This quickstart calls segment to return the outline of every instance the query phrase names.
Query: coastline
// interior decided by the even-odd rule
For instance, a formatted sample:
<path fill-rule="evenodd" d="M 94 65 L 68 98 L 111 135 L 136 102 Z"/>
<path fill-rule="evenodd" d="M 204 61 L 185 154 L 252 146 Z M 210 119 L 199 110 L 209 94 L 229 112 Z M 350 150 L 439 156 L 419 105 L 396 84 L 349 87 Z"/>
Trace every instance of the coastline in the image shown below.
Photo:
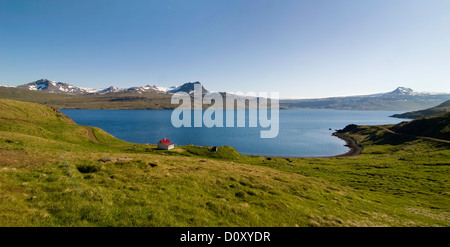
<path fill-rule="evenodd" d="M 333 157 L 347 157 L 356 156 L 362 153 L 363 147 L 357 144 L 355 140 L 353 138 L 346 136 L 342 133 L 334 132 L 332 135 L 337 137 L 345 141 L 346 143 L 345 147 L 346 146 L 350 148 L 350 150 L 346 153 L 340 155 L 332 156 Z"/>

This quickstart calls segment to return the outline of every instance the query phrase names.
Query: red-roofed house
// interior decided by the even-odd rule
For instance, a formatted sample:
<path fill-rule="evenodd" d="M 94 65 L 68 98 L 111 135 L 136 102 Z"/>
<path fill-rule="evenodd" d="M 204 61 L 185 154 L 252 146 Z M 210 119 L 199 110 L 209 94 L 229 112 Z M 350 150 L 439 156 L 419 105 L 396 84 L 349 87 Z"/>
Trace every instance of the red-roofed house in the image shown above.
<path fill-rule="evenodd" d="M 168 139 L 165 138 L 161 139 L 158 143 L 158 149 L 167 150 L 173 149 L 174 148 L 174 144 Z"/>

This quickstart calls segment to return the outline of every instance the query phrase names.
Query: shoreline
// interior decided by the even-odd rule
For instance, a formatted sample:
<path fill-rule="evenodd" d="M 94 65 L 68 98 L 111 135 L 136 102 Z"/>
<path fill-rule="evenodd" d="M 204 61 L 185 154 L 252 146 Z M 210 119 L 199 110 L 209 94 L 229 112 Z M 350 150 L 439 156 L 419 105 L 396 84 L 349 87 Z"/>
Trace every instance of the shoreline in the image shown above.
<path fill-rule="evenodd" d="M 346 143 L 345 147 L 346 146 L 350 148 L 350 150 L 346 153 L 340 155 L 332 156 L 330 157 L 350 157 L 360 155 L 363 149 L 363 147 L 361 146 L 359 146 L 353 138 L 343 135 L 342 133 L 334 132 L 332 135 L 337 137 L 345 141 Z"/>

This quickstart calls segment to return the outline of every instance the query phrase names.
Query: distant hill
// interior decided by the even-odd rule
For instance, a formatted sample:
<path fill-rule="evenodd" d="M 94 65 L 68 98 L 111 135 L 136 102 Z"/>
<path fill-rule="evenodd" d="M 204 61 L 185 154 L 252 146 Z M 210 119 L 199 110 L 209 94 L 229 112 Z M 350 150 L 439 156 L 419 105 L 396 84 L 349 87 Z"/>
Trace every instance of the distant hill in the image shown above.
<path fill-rule="evenodd" d="M 404 111 L 409 111 L 418 110 L 434 106 L 450 99 L 450 94 L 446 93 L 436 93 L 416 92 L 409 88 L 399 87 L 393 91 L 386 93 L 359 96 L 337 97 L 316 99 L 280 100 L 280 107 L 287 109 L 330 109 L 353 110 L 381 110 Z"/>
<path fill-rule="evenodd" d="M 390 128 L 393 132 L 409 135 L 422 136 L 441 139 L 450 140 L 450 112 L 445 113 L 422 118 L 407 122 L 403 122 L 395 125 Z"/>
<path fill-rule="evenodd" d="M 411 119 L 415 119 L 433 115 L 445 113 L 450 112 L 450 100 L 449 100 L 437 106 L 433 107 L 423 110 L 416 111 L 403 113 L 404 114 L 395 114 L 390 117 L 402 118 Z"/>

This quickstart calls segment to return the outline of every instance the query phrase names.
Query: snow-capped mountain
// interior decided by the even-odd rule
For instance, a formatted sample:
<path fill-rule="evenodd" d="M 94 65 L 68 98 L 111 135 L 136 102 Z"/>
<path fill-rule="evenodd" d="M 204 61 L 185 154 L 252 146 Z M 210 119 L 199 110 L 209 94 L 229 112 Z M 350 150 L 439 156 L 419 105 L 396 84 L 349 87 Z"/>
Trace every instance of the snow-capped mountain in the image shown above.
<path fill-rule="evenodd" d="M 87 94 L 90 89 L 82 88 L 71 85 L 66 83 L 60 82 L 51 81 L 46 79 L 42 79 L 26 84 L 18 86 L 18 88 L 23 88 L 28 90 L 37 91 L 42 91 L 50 93 L 68 94 L 72 95 L 79 94 Z"/>
<path fill-rule="evenodd" d="M 195 82 L 189 82 L 182 85 L 178 87 L 176 87 L 172 89 L 167 91 L 167 93 L 172 93 L 172 94 L 180 92 L 184 92 L 189 94 L 193 92 L 194 92 L 194 86 L 197 84 L 201 85 L 201 83 L 197 81 Z M 208 93 L 208 92 L 202 85 L 202 93 Z"/>
<path fill-rule="evenodd" d="M 416 92 L 414 91 L 410 88 L 402 87 L 398 87 L 393 91 L 385 94 L 385 95 L 396 96 L 422 96 L 436 94 L 443 94 L 441 93 L 421 92 Z"/>
<path fill-rule="evenodd" d="M 103 89 L 99 90 L 93 93 L 103 94 L 108 93 L 114 93 L 125 92 L 126 90 L 126 89 L 114 87 L 115 86 L 110 86 L 110 87 Z"/>
<path fill-rule="evenodd" d="M 41 79 L 36 81 L 18 86 L 16 88 L 21 88 L 33 91 L 39 91 L 58 94 L 80 95 L 87 94 L 98 94 L 121 93 L 136 93 L 140 94 L 145 93 L 152 93 L 171 94 L 179 92 L 183 92 L 192 93 L 194 89 L 194 84 L 201 84 L 198 81 L 193 83 L 189 82 L 182 85 L 181 86 L 163 87 L 153 85 L 153 86 L 148 85 L 144 86 L 125 88 L 120 88 L 113 86 L 106 88 L 97 89 L 91 88 L 78 87 L 67 83 L 51 81 L 47 79 Z M 202 85 L 203 93 L 208 92 Z M 10 86 L 3 86 L 6 87 L 12 87 Z"/>
<path fill-rule="evenodd" d="M 403 87 L 399 87 L 394 90 L 395 91 L 390 92 L 390 94 L 399 95 L 412 95 L 416 93 L 410 88 Z"/>

